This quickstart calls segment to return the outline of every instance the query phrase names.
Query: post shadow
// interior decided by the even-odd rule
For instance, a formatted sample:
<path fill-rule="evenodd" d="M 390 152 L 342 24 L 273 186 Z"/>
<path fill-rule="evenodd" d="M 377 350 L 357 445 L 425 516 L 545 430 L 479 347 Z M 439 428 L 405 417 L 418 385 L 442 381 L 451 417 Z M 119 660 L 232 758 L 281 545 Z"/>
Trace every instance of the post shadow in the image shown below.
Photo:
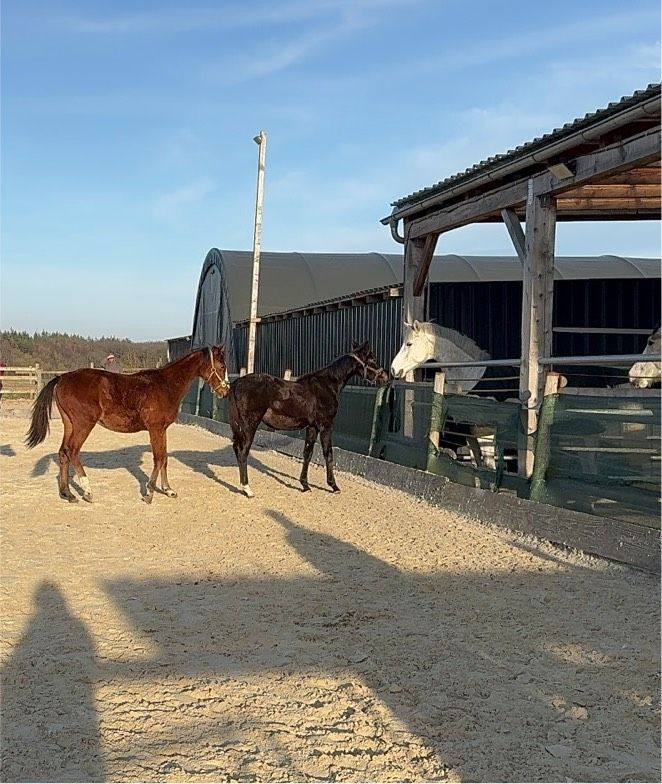
<path fill-rule="evenodd" d="M 84 624 L 73 615 L 58 587 L 51 582 L 42 582 L 36 590 L 34 598 L 35 611 L 11 656 L 2 670 L 2 780 L 21 782 L 55 782 L 104 781 L 105 777 L 94 691 L 96 672 L 93 641 Z"/>

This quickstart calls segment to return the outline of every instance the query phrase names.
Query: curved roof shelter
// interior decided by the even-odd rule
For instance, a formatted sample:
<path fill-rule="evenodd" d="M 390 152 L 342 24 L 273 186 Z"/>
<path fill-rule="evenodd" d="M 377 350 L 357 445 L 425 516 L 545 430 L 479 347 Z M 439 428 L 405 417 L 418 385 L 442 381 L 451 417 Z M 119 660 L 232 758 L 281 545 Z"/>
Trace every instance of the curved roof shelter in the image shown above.
<path fill-rule="evenodd" d="M 292 253 L 263 252 L 261 256 L 258 313 L 260 317 L 293 311 L 323 302 L 336 301 L 367 292 L 402 286 L 403 280 L 403 256 L 399 254 L 366 253 L 362 254 Z M 252 253 L 248 251 L 220 250 L 214 249 L 207 254 L 201 275 L 196 306 L 196 320 L 203 311 L 211 315 L 228 307 L 226 318 L 231 324 L 249 319 L 252 265 Z M 430 282 L 482 282 L 522 280 L 522 267 L 517 257 L 447 255 L 434 257 L 430 272 Z M 660 259 L 600 256 L 596 257 L 558 257 L 555 263 L 555 276 L 560 279 L 621 278 L 660 278 Z"/>

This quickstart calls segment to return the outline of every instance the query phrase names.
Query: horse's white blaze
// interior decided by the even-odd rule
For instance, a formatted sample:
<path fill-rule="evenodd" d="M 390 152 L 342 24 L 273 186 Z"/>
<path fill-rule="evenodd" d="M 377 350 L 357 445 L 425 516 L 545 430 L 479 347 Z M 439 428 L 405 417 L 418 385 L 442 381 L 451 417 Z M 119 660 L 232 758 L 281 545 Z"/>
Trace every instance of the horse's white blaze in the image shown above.
<path fill-rule="evenodd" d="M 466 362 L 478 359 L 486 359 L 489 355 L 469 338 L 454 330 L 430 323 L 415 321 L 413 325 L 407 325 L 407 333 L 403 344 L 391 364 L 391 372 L 396 379 L 432 360 L 440 362 Z M 447 385 L 450 391 L 458 390 L 469 391 L 475 386 L 485 373 L 485 367 L 476 366 L 471 368 L 450 368 L 446 371 L 449 377 Z"/>
<path fill-rule="evenodd" d="M 634 364 L 629 371 L 629 381 L 634 387 L 641 388 L 648 388 L 662 379 L 662 363 L 658 362 L 648 362 L 643 360 Z M 659 355 L 662 347 L 662 338 L 660 326 L 658 327 L 649 338 L 646 346 L 641 356 L 653 354 Z"/>

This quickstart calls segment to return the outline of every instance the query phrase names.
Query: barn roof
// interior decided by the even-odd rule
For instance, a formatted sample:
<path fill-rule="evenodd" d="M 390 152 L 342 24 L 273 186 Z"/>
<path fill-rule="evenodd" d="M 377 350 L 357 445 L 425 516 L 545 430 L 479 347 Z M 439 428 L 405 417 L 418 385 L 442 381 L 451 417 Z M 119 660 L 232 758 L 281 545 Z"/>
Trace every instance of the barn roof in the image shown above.
<path fill-rule="evenodd" d="M 503 153 L 494 155 L 462 171 L 392 202 L 394 207 L 393 216 L 398 216 L 413 205 L 425 204 L 432 198 L 448 192 L 472 187 L 480 180 L 486 178 L 491 181 L 502 180 L 504 176 L 513 177 L 519 172 L 536 165 L 543 168 L 547 162 L 555 159 L 561 149 L 573 149 L 594 141 L 597 134 L 616 133 L 636 122 L 644 122 L 646 118 L 659 123 L 661 84 L 655 83 L 628 96 L 624 96 L 605 107 L 591 112 Z M 389 216 L 381 221 L 386 224 L 393 217 Z"/>
<path fill-rule="evenodd" d="M 263 316 L 295 310 L 313 304 L 343 299 L 360 293 L 402 285 L 403 254 L 368 253 L 364 254 L 292 253 L 262 252 L 261 257 L 258 315 Z M 522 276 L 522 265 L 516 257 L 443 255 L 434 257 L 430 278 L 431 282 L 482 282 L 520 280 Z M 560 279 L 659 278 L 661 274 L 660 259 L 609 256 L 590 257 L 557 257 L 556 262 L 556 277 Z M 239 322 L 249 319 L 252 261 L 252 253 L 247 251 L 220 250 L 232 321 Z"/>

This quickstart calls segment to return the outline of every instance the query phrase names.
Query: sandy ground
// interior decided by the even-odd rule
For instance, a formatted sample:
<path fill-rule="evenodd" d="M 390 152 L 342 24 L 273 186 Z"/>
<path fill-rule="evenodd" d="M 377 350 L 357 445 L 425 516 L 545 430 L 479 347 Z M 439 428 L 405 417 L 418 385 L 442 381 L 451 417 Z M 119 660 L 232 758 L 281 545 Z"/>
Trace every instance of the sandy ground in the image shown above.
<path fill-rule="evenodd" d="M 340 496 L 325 492 L 322 468 L 311 467 L 312 494 L 297 492 L 298 462 L 258 448 L 251 462 L 253 501 L 236 493 L 237 472 L 228 442 L 195 427 L 173 426 L 169 431 L 170 479 L 180 498 L 157 495 L 151 507 L 141 502 L 139 486 L 152 466 L 146 434 L 124 436 L 95 428 L 83 451 L 96 502 L 71 504 L 58 500 L 54 459 L 62 431 L 57 419 L 46 442 L 30 453 L 21 445 L 28 420 L 4 415 L 0 420 L 2 539 L 2 776 L 4 780 L 218 781 L 321 780 L 366 781 L 659 781 L 659 582 L 651 576 L 545 546 L 419 503 L 405 495 L 339 473 Z"/>

